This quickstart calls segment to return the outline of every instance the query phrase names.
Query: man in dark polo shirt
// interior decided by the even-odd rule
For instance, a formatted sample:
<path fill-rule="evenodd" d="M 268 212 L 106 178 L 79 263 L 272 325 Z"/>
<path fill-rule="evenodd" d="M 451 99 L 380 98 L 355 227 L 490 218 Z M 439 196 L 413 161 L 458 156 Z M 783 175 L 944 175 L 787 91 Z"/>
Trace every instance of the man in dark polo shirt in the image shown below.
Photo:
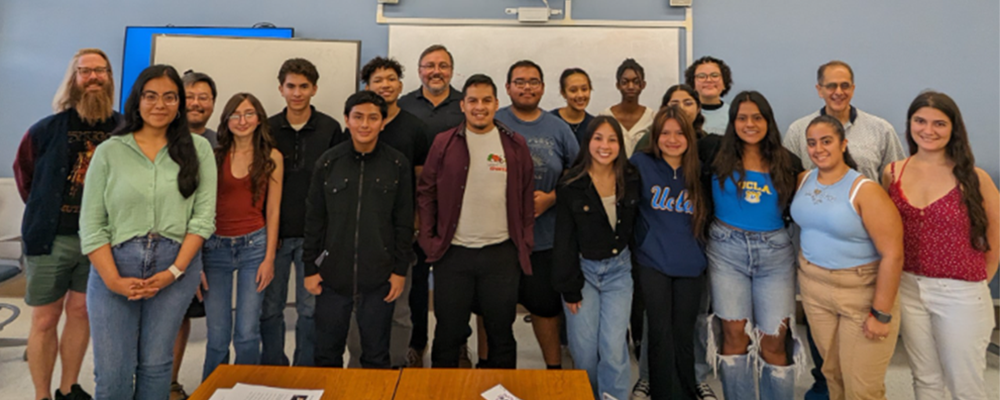
<path fill-rule="evenodd" d="M 387 117 L 383 120 L 384 126 L 379 135 L 379 142 L 386 144 L 401 152 L 414 168 L 412 187 L 416 187 L 416 178 L 422 169 L 429 147 L 427 126 L 417 117 L 399 107 L 397 101 L 402 91 L 402 66 L 395 60 L 376 56 L 361 68 L 361 78 L 366 90 L 375 92 L 387 102 Z M 407 358 L 412 329 L 411 313 L 408 298 L 411 287 L 411 275 L 407 274 L 406 284 L 400 297 L 395 301 L 389 353 L 392 366 L 411 366 Z M 361 348 L 356 321 L 352 319 L 347 345 L 350 355 L 348 367 L 361 367 L 360 358 Z M 337 143 L 350 140 L 350 133 L 346 130 Z"/>
<path fill-rule="evenodd" d="M 422 86 L 398 99 L 399 107 L 421 119 L 428 127 L 428 143 L 433 143 L 435 135 L 459 125 L 465 118 L 460 106 L 463 94 L 450 84 L 454 69 L 454 61 L 450 52 L 443 45 L 432 45 L 423 51 L 419 59 L 418 70 Z M 415 246 L 418 261 L 412 270 L 412 285 L 409 297 L 409 304 L 413 329 L 410 341 L 410 350 L 408 354 L 408 364 L 412 367 L 421 367 L 428 340 L 428 311 L 429 289 L 428 283 L 430 266 L 425 260 L 425 254 L 419 246 Z M 461 366 L 465 368 L 471 367 L 467 351 L 463 346 Z"/>
<path fill-rule="evenodd" d="M 284 183 L 282 188 L 281 217 L 279 225 L 279 247 L 275 261 L 274 279 L 265 291 L 260 323 L 262 346 L 261 363 L 265 365 L 289 365 L 289 361 L 284 352 L 285 342 L 284 312 L 287 296 L 288 282 L 293 262 L 296 270 L 296 308 L 298 315 L 296 326 L 296 348 L 292 361 L 295 366 L 314 366 L 315 328 L 313 317 L 315 306 L 315 297 L 305 290 L 303 278 L 304 266 L 302 259 L 305 218 L 305 203 L 315 163 L 324 152 L 331 147 L 334 138 L 341 134 L 340 124 L 330 116 L 316 110 L 310 103 L 312 97 L 317 93 L 319 74 L 314 65 L 306 59 L 294 58 L 284 62 L 278 73 L 279 91 L 286 101 L 286 108 L 280 113 L 270 117 L 268 121 L 278 149 L 284 155 Z"/>
<path fill-rule="evenodd" d="M 422 83 L 421 87 L 400 98 L 398 102 L 400 107 L 418 117 L 427 124 L 430 132 L 429 142 L 433 141 L 434 136 L 459 124 L 464 118 L 459 104 L 462 99 L 462 93 L 450 85 L 454 68 L 454 62 L 450 52 L 443 45 L 432 45 L 423 51 L 419 60 L 419 75 Z"/>

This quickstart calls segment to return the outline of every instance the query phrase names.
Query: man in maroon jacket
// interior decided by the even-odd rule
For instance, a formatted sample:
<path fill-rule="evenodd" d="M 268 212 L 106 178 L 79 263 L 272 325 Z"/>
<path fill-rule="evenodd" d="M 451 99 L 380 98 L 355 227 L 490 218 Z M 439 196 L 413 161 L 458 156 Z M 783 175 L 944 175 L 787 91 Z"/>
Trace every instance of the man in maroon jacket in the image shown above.
<path fill-rule="evenodd" d="M 487 76 L 478 74 L 469 78 L 464 85 L 461 107 L 466 119 L 464 124 L 437 135 L 427 157 L 418 187 L 418 208 L 420 219 L 419 243 L 427 255 L 427 261 L 434 264 L 434 300 L 437 323 L 432 351 L 432 367 L 454 368 L 458 366 L 460 346 L 465 342 L 470 314 L 474 303 L 483 317 L 490 351 L 485 368 L 516 368 L 516 342 L 512 329 L 516 314 L 520 273 L 518 266 L 527 274 L 531 274 L 530 256 L 533 245 L 534 206 L 533 199 L 534 182 L 532 160 L 524 138 L 493 119 L 498 107 L 495 83 Z"/>

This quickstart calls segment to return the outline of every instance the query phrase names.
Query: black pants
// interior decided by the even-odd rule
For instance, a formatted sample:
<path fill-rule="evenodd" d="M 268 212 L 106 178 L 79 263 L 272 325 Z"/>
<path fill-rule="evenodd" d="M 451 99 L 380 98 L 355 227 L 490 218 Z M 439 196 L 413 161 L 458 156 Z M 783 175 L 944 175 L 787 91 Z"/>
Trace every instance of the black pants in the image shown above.
<path fill-rule="evenodd" d="M 413 247 L 417 257 L 417 263 L 413 266 L 411 278 L 412 279 L 409 297 L 409 303 L 411 314 L 412 331 L 410 340 L 409 347 L 414 349 L 421 350 L 426 349 L 428 338 L 429 288 L 429 279 L 430 265 L 426 261 L 426 255 L 421 247 L 415 242 Z"/>
<path fill-rule="evenodd" d="M 642 281 L 644 299 L 648 316 L 648 354 L 651 398 L 655 400 L 668 399 L 697 399 L 694 352 L 695 325 L 704 284 L 704 274 L 695 278 L 685 278 L 669 276 L 649 267 L 640 267 L 639 275 Z"/>
<path fill-rule="evenodd" d="M 315 366 L 342 368 L 344 354 L 352 310 L 356 307 L 356 317 L 361 339 L 362 352 L 360 362 L 363 368 L 391 368 L 391 363 L 389 354 L 391 326 L 395 304 L 383 301 L 390 291 L 390 286 L 388 282 L 377 288 L 360 294 L 356 297 L 338 294 L 330 287 L 323 285 L 323 291 L 316 299 L 314 316 L 316 331 L 315 358 Z"/>
<path fill-rule="evenodd" d="M 432 348 L 432 366 L 436 368 L 454 368 L 458 367 L 460 346 L 466 342 L 472 307 L 475 302 L 483 316 L 490 356 L 483 367 L 516 369 L 517 347 L 512 328 L 515 319 L 521 270 L 519 265 L 517 248 L 509 240 L 502 243 L 478 249 L 473 249 L 452 245 L 445 255 L 434 265 L 434 296 L 436 323 L 434 342 Z"/>
<path fill-rule="evenodd" d="M 630 319 L 630 337 L 634 346 L 638 349 L 642 341 L 643 337 L 644 317 L 646 313 L 646 307 L 644 303 L 641 279 L 639 273 L 640 267 L 632 258 L 632 270 L 633 286 L 634 286 Z M 638 350 L 635 354 L 637 363 L 640 357 Z"/>

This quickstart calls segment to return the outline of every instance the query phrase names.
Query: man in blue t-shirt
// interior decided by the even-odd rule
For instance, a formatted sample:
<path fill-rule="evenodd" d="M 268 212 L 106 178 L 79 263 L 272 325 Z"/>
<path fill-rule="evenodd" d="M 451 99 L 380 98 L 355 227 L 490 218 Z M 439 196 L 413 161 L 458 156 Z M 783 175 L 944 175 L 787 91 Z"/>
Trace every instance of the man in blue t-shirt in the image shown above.
<path fill-rule="evenodd" d="M 506 89 L 513 105 L 498 110 L 496 119 L 524 137 L 530 150 L 533 162 L 535 184 L 534 201 L 536 218 L 534 232 L 535 242 L 531 259 L 533 275 L 521 275 L 519 302 L 531 313 L 531 321 L 548 369 L 561 369 L 561 357 L 559 333 L 559 317 L 563 312 L 561 296 L 553 287 L 551 282 L 552 256 L 555 226 L 555 212 L 551 210 L 556 200 L 555 188 L 563 172 L 571 166 L 577 155 L 580 146 L 570 127 L 564 121 L 537 107 L 545 90 L 542 69 L 533 61 L 523 60 L 511 65 L 507 75 Z"/>

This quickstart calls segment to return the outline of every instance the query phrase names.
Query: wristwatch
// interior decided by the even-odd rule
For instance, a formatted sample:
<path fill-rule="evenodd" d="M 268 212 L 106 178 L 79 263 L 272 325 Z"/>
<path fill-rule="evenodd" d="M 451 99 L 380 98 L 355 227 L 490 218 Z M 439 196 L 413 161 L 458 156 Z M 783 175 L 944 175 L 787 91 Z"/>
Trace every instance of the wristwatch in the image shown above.
<path fill-rule="evenodd" d="M 892 315 L 888 313 L 884 313 L 872 307 L 870 310 L 870 315 L 874 317 L 878 321 L 882 323 L 888 323 L 892 320 Z"/>
<path fill-rule="evenodd" d="M 174 277 L 175 281 L 179 279 L 184 273 L 184 271 L 179 269 L 176 265 L 171 265 L 168 269 L 169 273 L 170 271 Z"/>

